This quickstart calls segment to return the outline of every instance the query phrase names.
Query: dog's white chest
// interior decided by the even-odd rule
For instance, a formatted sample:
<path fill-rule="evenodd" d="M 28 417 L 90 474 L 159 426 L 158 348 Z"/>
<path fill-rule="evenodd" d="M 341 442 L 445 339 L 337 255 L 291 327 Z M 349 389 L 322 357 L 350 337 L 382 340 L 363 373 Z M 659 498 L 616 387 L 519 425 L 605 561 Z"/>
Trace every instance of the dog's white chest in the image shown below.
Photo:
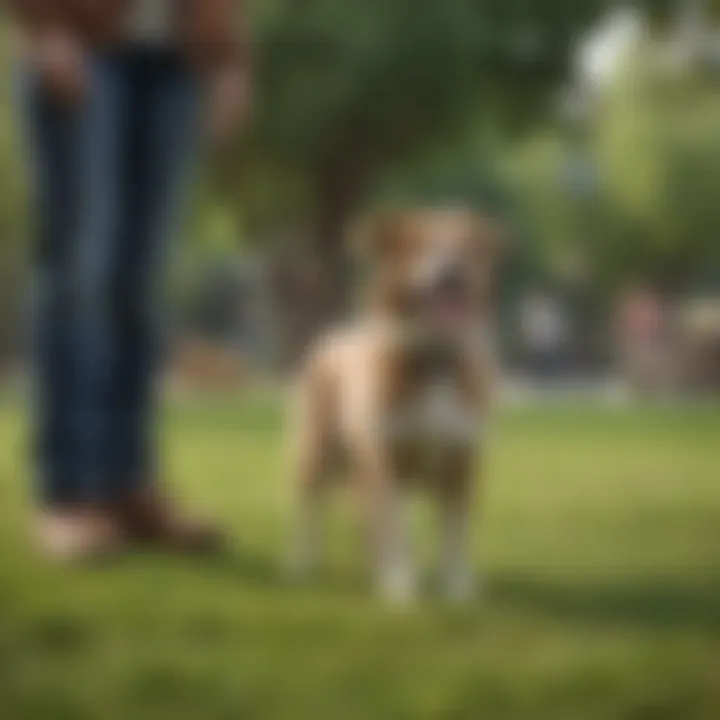
<path fill-rule="evenodd" d="M 430 448 L 441 446 L 473 443 L 476 437 L 477 429 L 477 417 L 470 405 L 462 396 L 459 389 L 451 382 L 439 380 L 425 386 L 415 397 L 400 408 L 391 416 L 389 431 L 393 440 L 419 442 Z"/>

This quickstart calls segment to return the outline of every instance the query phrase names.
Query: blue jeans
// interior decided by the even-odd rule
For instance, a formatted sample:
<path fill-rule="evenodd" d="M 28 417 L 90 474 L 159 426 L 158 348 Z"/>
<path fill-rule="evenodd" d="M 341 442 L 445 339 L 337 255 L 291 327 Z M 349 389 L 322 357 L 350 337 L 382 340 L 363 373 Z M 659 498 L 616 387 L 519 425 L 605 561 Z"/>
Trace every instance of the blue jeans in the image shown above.
<path fill-rule="evenodd" d="M 150 482 L 154 474 L 153 431 L 153 378 L 159 352 L 159 322 L 167 241 L 171 236 L 196 145 L 199 94 L 195 79 L 180 57 L 169 50 L 125 49 L 96 55 L 89 60 L 89 93 L 80 107 L 65 108 L 48 95 L 37 78 L 25 76 L 21 89 L 31 158 L 37 245 L 37 447 L 40 488 L 44 501 L 53 505 L 115 501 Z"/>

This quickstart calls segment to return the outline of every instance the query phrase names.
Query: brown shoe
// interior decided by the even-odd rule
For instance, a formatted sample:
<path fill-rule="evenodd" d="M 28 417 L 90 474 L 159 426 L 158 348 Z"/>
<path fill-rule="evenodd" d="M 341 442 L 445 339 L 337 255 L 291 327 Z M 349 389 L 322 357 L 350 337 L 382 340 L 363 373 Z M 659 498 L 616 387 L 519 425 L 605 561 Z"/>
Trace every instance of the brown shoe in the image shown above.
<path fill-rule="evenodd" d="M 50 557 L 67 562 L 80 562 L 99 559 L 118 553 L 123 549 L 124 537 L 122 528 L 113 514 L 100 508 L 80 506 L 64 509 L 48 509 L 41 514 L 37 526 L 37 540 L 41 551 Z"/>
<path fill-rule="evenodd" d="M 215 528 L 196 519 L 187 517 L 179 513 L 168 500 L 158 493 L 150 491 L 146 491 L 133 496 L 118 505 L 116 517 L 128 540 L 144 544 L 159 546 L 172 551 L 188 553 L 211 553 L 221 549 L 223 542 L 222 534 Z"/>

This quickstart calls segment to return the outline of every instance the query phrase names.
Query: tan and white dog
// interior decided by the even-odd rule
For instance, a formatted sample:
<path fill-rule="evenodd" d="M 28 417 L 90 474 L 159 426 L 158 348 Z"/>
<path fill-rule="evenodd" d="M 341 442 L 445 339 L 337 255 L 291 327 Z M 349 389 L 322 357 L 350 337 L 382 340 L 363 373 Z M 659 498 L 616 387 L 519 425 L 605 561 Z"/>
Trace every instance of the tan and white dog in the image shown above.
<path fill-rule="evenodd" d="M 499 239 L 493 223 L 465 209 L 420 209 L 387 213 L 364 222 L 357 236 L 370 272 L 358 321 L 322 337 L 311 350 L 301 374 L 293 435 L 293 458 L 298 517 L 297 536 L 293 539 L 292 566 L 297 573 L 309 571 L 318 558 L 320 507 L 328 488 L 339 473 L 348 473 L 360 497 L 368 527 L 378 590 L 387 599 L 398 602 L 411 600 L 416 590 L 416 573 L 402 516 L 402 503 L 409 489 L 420 486 L 435 496 L 440 504 L 442 521 L 441 583 L 448 598 L 458 601 L 470 600 L 476 590 L 470 556 L 469 530 L 481 426 L 487 410 L 492 365 L 487 341 L 492 277 L 498 254 Z"/>

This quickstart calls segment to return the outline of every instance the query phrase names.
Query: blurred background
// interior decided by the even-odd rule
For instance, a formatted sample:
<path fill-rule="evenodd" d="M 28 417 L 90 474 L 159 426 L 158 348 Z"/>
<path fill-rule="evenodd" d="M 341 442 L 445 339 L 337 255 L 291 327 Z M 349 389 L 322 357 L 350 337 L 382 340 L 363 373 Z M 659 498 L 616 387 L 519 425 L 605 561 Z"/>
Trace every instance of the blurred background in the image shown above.
<path fill-rule="evenodd" d="M 240 382 L 252 369 L 264 371 L 291 368 L 311 335 L 330 319 L 344 315 L 353 275 L 341 242 L 349 219 L 377 204 L 463 202 L 503 218 L 513 244 L 502 287 L 500 334 L 506 363 L 517 386 L 621 387 L 643 394 L 704 392 L 720 389 L 720 244 L 715 240 L 720 218 L 720 10 L 713 0 L 486 2 L 454 0 L 440 4 L 410 1 L 277 0 L 251 4 L 257 70 L 254 132 L 210 163 L 199 189 L 199 201 L 172 276 L 173 366 L 189 383 Z M 5 375 L 23 370 L 28 306 L 22 168 L 10 102 L 0 112 L 0 363 Z M 0 60 L 4 86 L 10 82 L 8 50 Z"/>
<path fill-rule="evenodd" d="M 48 567 L 27 546 L 27 406 L 13 388 L 25 385 L 32 303 L 22 150 L 12 109 L 9 44 L 0 38 L 0 571 L 0 709 L 14 718 L 349 718 L 593 720 L 713 720 L 720 717 L 720 487 L 718 480 L 720 350 L 720 2 L 713 0 L 253 0 L 249 2 L 255 47 L 256 103 L 252 132 L 207 162 L 169 283 L 168 398 L 162 432 L 172 486 L 230 529 L 233 550 L 222 559 L 197 562 L 142 556 L 89 573 Z M 332 522 L 327 572 L 308 588 L 289 587 L 278 570 L 288 528 L 286 472 L 281 455 L 285 398 L 280 379 L 294 368 L 308 340 L 329 321 L 346 316 L 357 271 L 342 249 L 346 227 L 357 215 L 379 205 L 465 202 L 503 220 L 511 245 L 500 286 L 497 327 L 509 400 L 491 433 L 487 490 L 479 495 L 472 550 L 487 579 L 487 594 L 477 606 L 455 614 L 432 603 L 401 616 L 380 612 L 370 598 L 358 540 Z M 424 533 L 423 559 L 431 556 L 435 534 Z"/>
<path fill-rule="evenodd" d="M 702 392 L 720 389 L 720 244 L 715 240 L 720 218 L 720 9 L 712 0 L 489 2 L 454 0 L 445 3 L 276 0 L 251 4 L 257 70 L 255 131 L 211 162 L 203 178 L 193 223 L 176 262 L 172 283 L 173 351 L 177 373 L 194 382 L 238 382 L 250 369 L 283 370 L 293 366 L 309 337 L 330 319 L 343 315 L 353 274 L 342 249 L 347 221 L 375 204 L 463 202 L 501 217 L 511 232 L 512 250 L 503 282 L 500 331 L 507 366 L 520 386 L 560 385 L 633 388 L 637 393 Z M 10 102 L 0 110 L 0 365 L 6 373 L 22 369 L 28 305 L 24 268 L 27 255 L 21 167 Z M 7 50 L 1 60 L 4 85 L 11 82 Z"/>

